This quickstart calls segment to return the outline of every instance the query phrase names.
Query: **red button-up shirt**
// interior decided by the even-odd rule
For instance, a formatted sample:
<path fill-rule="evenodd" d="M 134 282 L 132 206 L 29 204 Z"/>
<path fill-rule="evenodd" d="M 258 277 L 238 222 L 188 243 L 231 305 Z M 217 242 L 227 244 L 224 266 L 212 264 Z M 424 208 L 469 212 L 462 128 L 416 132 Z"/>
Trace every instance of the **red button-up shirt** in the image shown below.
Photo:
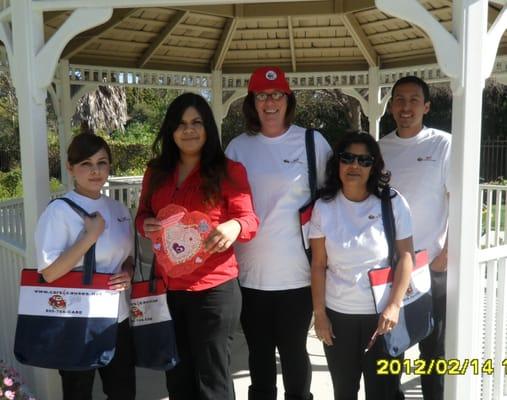
<path fill-rule="evenodd" d="M 197 210 L 208 214 L 214 227 L 231 219 L 237 220 L 241 226 L 241 230 L 237 240 L 242 241 L 248 241 L 254 237 L 258 227 L 259 221 L 254 212 L 250 188 L 245 168 L 240 163 L 228 160 L 227 165 L 228 178 L 224 179 L 221 184 L 221 199 L 213 206 L 205 204 L 204 197 L 200 188 L 201 179 L 198 165 L 177 188 L 178 169 L 168 178 L 166 182 L 154 191 L 148 207 L 145 203 L 151 171 L 147 170 L 144 176 L 139 207 L 136 218 L 136 228 L 144 236 L 143 224 L 145 219 L 156 216 L 159 210 L 171 203 L 185 207 L 189 211 Z M 162 276 L 169 290 L 176 290 L 199 291 L 214 287 L 238 276 L 238 266 L 232 245 L 227 251 L 212 254 L 202 266 L 191 273 L 177 278 L 170 278 L 162 273 L 163 269 L 157 265 L 158 276 Z"/>

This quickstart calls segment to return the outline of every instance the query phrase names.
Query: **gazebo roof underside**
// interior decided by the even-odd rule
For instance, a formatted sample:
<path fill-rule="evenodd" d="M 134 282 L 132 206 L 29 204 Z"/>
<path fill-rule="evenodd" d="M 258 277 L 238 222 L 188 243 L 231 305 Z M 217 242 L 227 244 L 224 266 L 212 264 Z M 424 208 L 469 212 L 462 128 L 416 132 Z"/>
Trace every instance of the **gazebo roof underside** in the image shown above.
<path fill-rule="evenodd" d="M 367 70 L 369 66 L 392 68 L 435 63 L 436 59 L 432 44 L 427 35 L 418 27 L 379 11 L 372 0 L 326 0 L 287 3 L 247 4 L 161 8 L 115 9 L 112 18 L 104 24 L 80 34 L 67 45 L 62 55 L 73 64 L 79 64 L 194 72 L 208 72 L 221 69 L 224 73 L 250 72 L 256 66 L 273 64 L 281 66 L 288 72 L 349 71 Z M 420 3 L 448 30 L 452 29 L 452 1 L 425 0 Z M 44 17 L 46 41 L 64 22 L 71 11 L 45 12 Z M 490 24 L 498 14 L 500 6 L 489 4 Z M 498 54 L 507 54 L 507 37 L 503 36 Z"/>

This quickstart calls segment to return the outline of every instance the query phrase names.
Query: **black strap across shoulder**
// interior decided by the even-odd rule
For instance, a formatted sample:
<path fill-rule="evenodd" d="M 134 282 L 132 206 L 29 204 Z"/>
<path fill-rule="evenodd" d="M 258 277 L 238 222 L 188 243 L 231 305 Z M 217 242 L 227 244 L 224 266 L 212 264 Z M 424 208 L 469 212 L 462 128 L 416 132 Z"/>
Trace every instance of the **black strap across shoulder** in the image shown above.
<path fill-rule="evenodd" d="M 90 285 L 92 282 L 93 273 L 96 272 L 95 244 L 94 243 L 84 255 L 83 276 L 83 285 Z M 76 203 L 70 199 L 63 197 L 53 199 L 51 202 L 58 200 L 61 200 L 68 204 L 71 208 L 83 218 L 86 217 L 94 217 Z"/>
<path fill-rule="evenodd" d="M 305 143 L 307 159 L 308 168 L 309 184 L 311 195 L 311 199 L 312 201 L 316 200 L 317 186 L 316 165 L 315 144 L 314 131 L 312 128 L 308 128 L 305 133 Z"/>
<path fill-rule="evenodd" d="M 397 195 L 391 196 L 391 188 L 387 185 L 381 190 L 381 201 L 382 217 L 385 235 L 388 243 L 389 255 L 388 257 L 389 263 L 394 272 L 396 268 L 395 251 L 396 230 L 391 198 Z"/>

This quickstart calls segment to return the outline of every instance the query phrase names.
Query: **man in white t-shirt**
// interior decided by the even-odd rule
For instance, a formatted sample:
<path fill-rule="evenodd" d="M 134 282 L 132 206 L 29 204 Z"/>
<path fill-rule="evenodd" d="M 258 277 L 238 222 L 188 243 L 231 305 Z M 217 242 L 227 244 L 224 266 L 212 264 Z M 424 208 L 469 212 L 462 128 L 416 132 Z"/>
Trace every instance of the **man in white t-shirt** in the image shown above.
<path fill-rule="evenodd" d="M 444 357 L 447 262 L 447 231 L 449 198 L 447 185 L 450 156 L 451 134 L 423 126 L 423 117 L 430 111 L 429 90 L 428 85 L 422 80 L 414 76 L 406 76 L 397 81 L 393 87 L 389 109 L 396 123 L 396 130 L 383 137 L 379 142 L 387 169 L 392 172 L 391 185 L 400 191 L 408 202 L 412 213 L 414 250 L 427 249 L 430 261 L 435 325 L 433 333 L 419 344 L 422 359 L 430 360 Z M 422 389 L 425 400 L 443 400 L 443 392 L 444 376 L 435 374 L 421 376 Z"/>

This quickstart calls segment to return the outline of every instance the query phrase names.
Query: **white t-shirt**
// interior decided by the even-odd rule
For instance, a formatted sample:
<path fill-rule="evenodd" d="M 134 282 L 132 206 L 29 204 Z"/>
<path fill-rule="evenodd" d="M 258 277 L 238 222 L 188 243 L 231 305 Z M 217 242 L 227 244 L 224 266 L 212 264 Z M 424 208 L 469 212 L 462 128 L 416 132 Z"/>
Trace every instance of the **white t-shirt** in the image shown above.
<path fill-rule="evenodd" d="M 261 221 L 256 237 L 247 243 L 235 243 L 235 250 L 240 269 L 240 282 L 243 287 L 262 290 L 284 290 L 310 286 L 310 273 L 308 261 L 303 248 L 300 230 L 298 211 L 310 198 L 304 128 L 293 125 L 281 136 L 272 138 L 259 134 L 252 136 L 244 133 L 232 140 L 226 150 L 226 156 L 241 163 L 246 167 L 256 213 Z M 331 150 L 330 146 L 320 133 L 315 131 L 315 146 L 318 187 L 323 184 L 325 176 L 325 166 Z"/>
<path fill-rule="evenodd" d="M 64 195 L 76 203 L 89 213 L 99 212 L 105 220 L 105 229 L 97 241 L 95 253 L 96 259 L 96 272 L 113 274 L 120 272 L 122 264 L 131 253 L 133 246 L 133 235 L 131 217 L 127 208 L 122 204 L 106 196 L 102 196 L 98 199 L 92 199 L 71 191 Z M 39 218 L 35 232 L 36 255 L 39 272 L 46 268 L 51 264 L 67 249 L 72 246 L 83 233 L 84 227 L 84 219 L 64 201 L 57 200 L 51 202 Z M 121 322 L 129 316 L 129 308 L 125 292 L 120 293 L 120 303 L 118 320 Z M 77 268 L 83 265 L 83 258 L 76 264 Z"/>
<path fill-rule="evenodd" d="M 337 312 L 349 314 L 372 314 L 376 313 L 368 275 L 370 269 L 386 267 L 388 263 L 388 246 L 382 221 L 381 200 L 374 195 L 370 195 L 367 199 L 361 202 L 355 202 L 348 200 L 340 190 L 337 196 L 332 200 L 328 202 L 321 200 L 317 201 L 312 214 L 309 238 L 325 238 L 325 245 L 328 267 L 326 271 L 326 291 L 325 298 L 327 307 Z M 399 194 L 392 199 L 397 241 L 412 236 L 412 231 L 410 211 L 406 200 Z"/>
<path fill-rule="evenodd" d="M 448 219 L 448 174 L 450 158 L 451 135 L 440 130 L 424 127 L 417 135 L 411 138 L 401 138 L 393 131 L 380 140 L 379 144 L 385 161 L 386 167 L 392 173 L 390 185 L 400 191 L 407 200 L 413 216 L 414 236 L 414 246 L 415 250 L 427 249 L 430 261 L 439 254 L 445 243 Z"/>

